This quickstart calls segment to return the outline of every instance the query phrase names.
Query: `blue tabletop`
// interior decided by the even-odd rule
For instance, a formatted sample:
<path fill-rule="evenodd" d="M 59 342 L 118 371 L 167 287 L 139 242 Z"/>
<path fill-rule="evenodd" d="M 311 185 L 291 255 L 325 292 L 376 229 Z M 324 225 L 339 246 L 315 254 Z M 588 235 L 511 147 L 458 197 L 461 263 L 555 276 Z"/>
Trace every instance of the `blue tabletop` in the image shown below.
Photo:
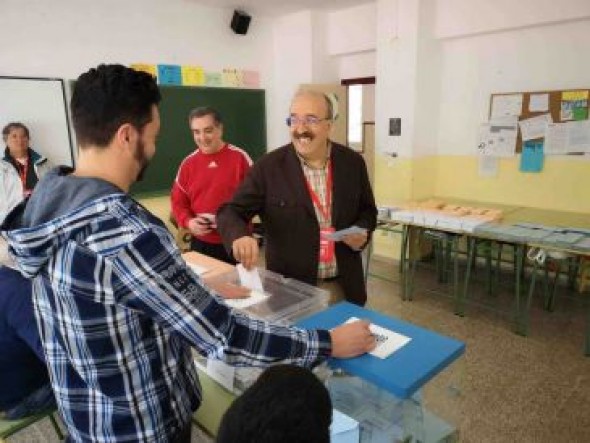
<path fill-rule="evenodd" d="M 464 353 L 465 344 L 459 341 L 409 323 L 368 310 L 347 302 L 342 302 L 298 322 L 296 326 L 308 328 L 331 329 L 345 322 L 351 317 L 369 320 L 370 322 L 411 338 L 410 342 L 385 359 L 381 359 L 368 354 L 353 359 L 330 359 L 329 363 L 332 368 L 339 368 L 351 374 L 366 380 L 402 399 L 407 399 L 432 378 Z"/>

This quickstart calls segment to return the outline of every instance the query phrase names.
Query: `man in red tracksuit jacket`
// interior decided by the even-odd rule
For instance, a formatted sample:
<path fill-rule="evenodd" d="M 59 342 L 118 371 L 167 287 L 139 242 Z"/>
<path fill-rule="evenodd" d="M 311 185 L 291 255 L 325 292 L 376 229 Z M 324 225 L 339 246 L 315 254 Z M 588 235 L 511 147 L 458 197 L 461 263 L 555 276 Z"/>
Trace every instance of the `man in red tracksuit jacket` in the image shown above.
<path fill-rule="evenodd" d="M 193 109 L 189 115 L 189 123 L 197 149 L 183 160 L 172 188 L 171 201 L 173 214 L 179 226 L 187 229 L 192 233 L 191 249 L 229 263 L 236 263 L 226 251 L 216 227 L 215 214 L 220 205 L 230 199 L 252 164 L 252 160 L 244 150 L 223 141 L 223 124 L 219 112 L 209 106 Z"/>

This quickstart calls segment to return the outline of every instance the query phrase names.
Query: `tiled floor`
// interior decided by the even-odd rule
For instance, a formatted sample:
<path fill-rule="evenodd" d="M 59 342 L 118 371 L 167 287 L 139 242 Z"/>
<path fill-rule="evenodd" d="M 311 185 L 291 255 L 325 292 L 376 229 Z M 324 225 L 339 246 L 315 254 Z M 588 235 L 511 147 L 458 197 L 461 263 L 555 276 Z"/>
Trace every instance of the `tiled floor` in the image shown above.
<path fill-rule="evenodd" d="M 452 301 L 444 292 L 447 288 L 434 280 L 432 271 L 423 266 L 418 269 L 413 302 L 402 302 L 400 295 L 397 269 L 394 265 L 374 260 L 371 266 L 368 307 L 464 341 L 468 344 L 465 356 L 448 370 L 438 376 L 425 388 L 424 395 L 427 408 L 458 426 L 460 442 L 590 443 L 590 357 L 584 357 L 582 351 L 588 311 L 584 304 L 590 297 L 589 293 L 571 299 L 563 297 L 558 299 L 555 312 L 543 311 L 539 296 L 533 303 L 530 335 L 524 338 L 513 333 L 510 312 L 512 293 L 509 287 L 502 288 L 496 296 L 486 294 L 482 283 L 474 282 L 468 296 L 479 305 L 468 305 L 465 318 L 454 315 Z M 48 442 L 52 431 L 44 424 L 21 434 L 10 442 Z M 448 383 L 459 381 L 461 393 L 458 397 L 447 390 Z M 208 442 L 196 429 L 193 433 L 193 442 Z"/>
<path fill-rule="evenodd" d="M 467 305 L 466 317 L 454 316 L 452 298 L 430 290 L 434 288 L 443 292 L 448 288 L 434 281 L 434 271 L 422 265 L 418 270 L 413 301 L 402 302 L 398 283 L 373 277 L 369 279 L 369 307 L 466 342 L 466 355 L 449 372 L 434 379 L 425 389 L 425 400 L 428 408 L 446 418 L 450 418 L 458 427 L 461 442 L 590 442 L 590 358 L 582 354 L 590 294 L 575 295 L 572 299 L 561 297 L 557 300 L 555 313 L 543 310 L 540 294 L 535 298 L 531 312 L 531 330 L 528 338 L 514 334 L 510 311 L 513 299 L 512 288 L 502 287 L 498 295 L 487 295 L 482 281 L 470 285 L 469 297 L 480 306 Z M 370 272 L 397 281 L 399 275 L 395 266 L 373 261 Z M 451 376 L 461 381 L 462 393 L 458 398 L 453 396 L 445 389 Z"/>

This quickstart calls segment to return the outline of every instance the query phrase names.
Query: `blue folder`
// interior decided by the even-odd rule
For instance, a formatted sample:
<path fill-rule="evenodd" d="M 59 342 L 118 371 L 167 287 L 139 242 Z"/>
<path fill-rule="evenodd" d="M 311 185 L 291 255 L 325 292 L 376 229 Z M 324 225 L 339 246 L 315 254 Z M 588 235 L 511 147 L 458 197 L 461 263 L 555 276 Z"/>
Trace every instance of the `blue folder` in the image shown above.
<path fill-rule="evenodd" d="M 333 369 L 341 369 L 372 383 L 401 399 L 406 399 L 410 397 L 430 380 L 464 353 L 465 349 L 465 343 L 429 330 L 346 302 L 342 302 L 298 322 L 297 326 L 310 329 L 331 329 L 346 322 L 349 318 L 354 317 L 367 320 L 375 324 L 411 338 L 411 341 L 385 359 L 381 359 L 368 354 L 349 359 L 341 359 L 331 358 L 328 362 Z"/>

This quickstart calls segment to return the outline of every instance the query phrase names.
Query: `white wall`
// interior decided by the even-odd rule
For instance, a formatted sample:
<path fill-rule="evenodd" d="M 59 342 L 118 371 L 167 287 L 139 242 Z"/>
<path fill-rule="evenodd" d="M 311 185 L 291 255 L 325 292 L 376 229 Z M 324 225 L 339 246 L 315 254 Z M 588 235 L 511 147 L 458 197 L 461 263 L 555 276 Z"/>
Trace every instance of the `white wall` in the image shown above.
<path fill-rule="evenodd" d="M 536 26 L 469 37 L 456 38 L 443 41 L 441 47 L 442 66 L 440 73 L 441 88 L 438 151 L 441 155 L 457 154 L 473 155 L 479 124 L 488 118 L 490 94 L 500 92 L 529 91 L 589 87 L 590 60 L 587 55 L 590 30 L 590 20 Z M 527 2 L 532 6 L 533 0 Z"/>
<path fill-rule="evenodd" d="M 376 70 L 376 54 L 375 50 L 365 52 L 350 54 L 344 54 L 336 57 L 338 64 L 338 79 L 346 79 L 366 77 L 374 77 Z"/>
<path fill-rule="evenodd" d="M 327 51 L 329 55 L 337 55 L 374 50 L 376 45 L 376 34 L 377 20 L 375 4 L 376 3 L 372 2 L 328 13 L 327 28 L 328 37 L 327 42 Z"/>
<path fill-rule="evenodd" d="M 79 74 L 98 64 L 115 62 L 129 64 L 134 62 L 188 64 L 202 65 L 206 70 L 218 71 L 226 67 L 258 70 L 261 75 L 261 86 L 267 89 L 267 95 L 272 95 L 273 78 L 272 23 L 268 18 L 256 17 L 252 20 L 247 36 L 235 35 L 229 26 L 233 10 L 204 7 L 185 0 L 91 0 L 29 0 L 25 2 L 17 0 L 2 0 L 0 11 L 0 75 L 76 78 Z"/>
<path fill-rule="evenodd" d="M 440 38 L 463 36 L 538 25 L 544 24 L 583 19 L 590 17 L 590 2 L 586 0 L 517 0 L 436 0 L 436 13 L 435 34 Z"/>

